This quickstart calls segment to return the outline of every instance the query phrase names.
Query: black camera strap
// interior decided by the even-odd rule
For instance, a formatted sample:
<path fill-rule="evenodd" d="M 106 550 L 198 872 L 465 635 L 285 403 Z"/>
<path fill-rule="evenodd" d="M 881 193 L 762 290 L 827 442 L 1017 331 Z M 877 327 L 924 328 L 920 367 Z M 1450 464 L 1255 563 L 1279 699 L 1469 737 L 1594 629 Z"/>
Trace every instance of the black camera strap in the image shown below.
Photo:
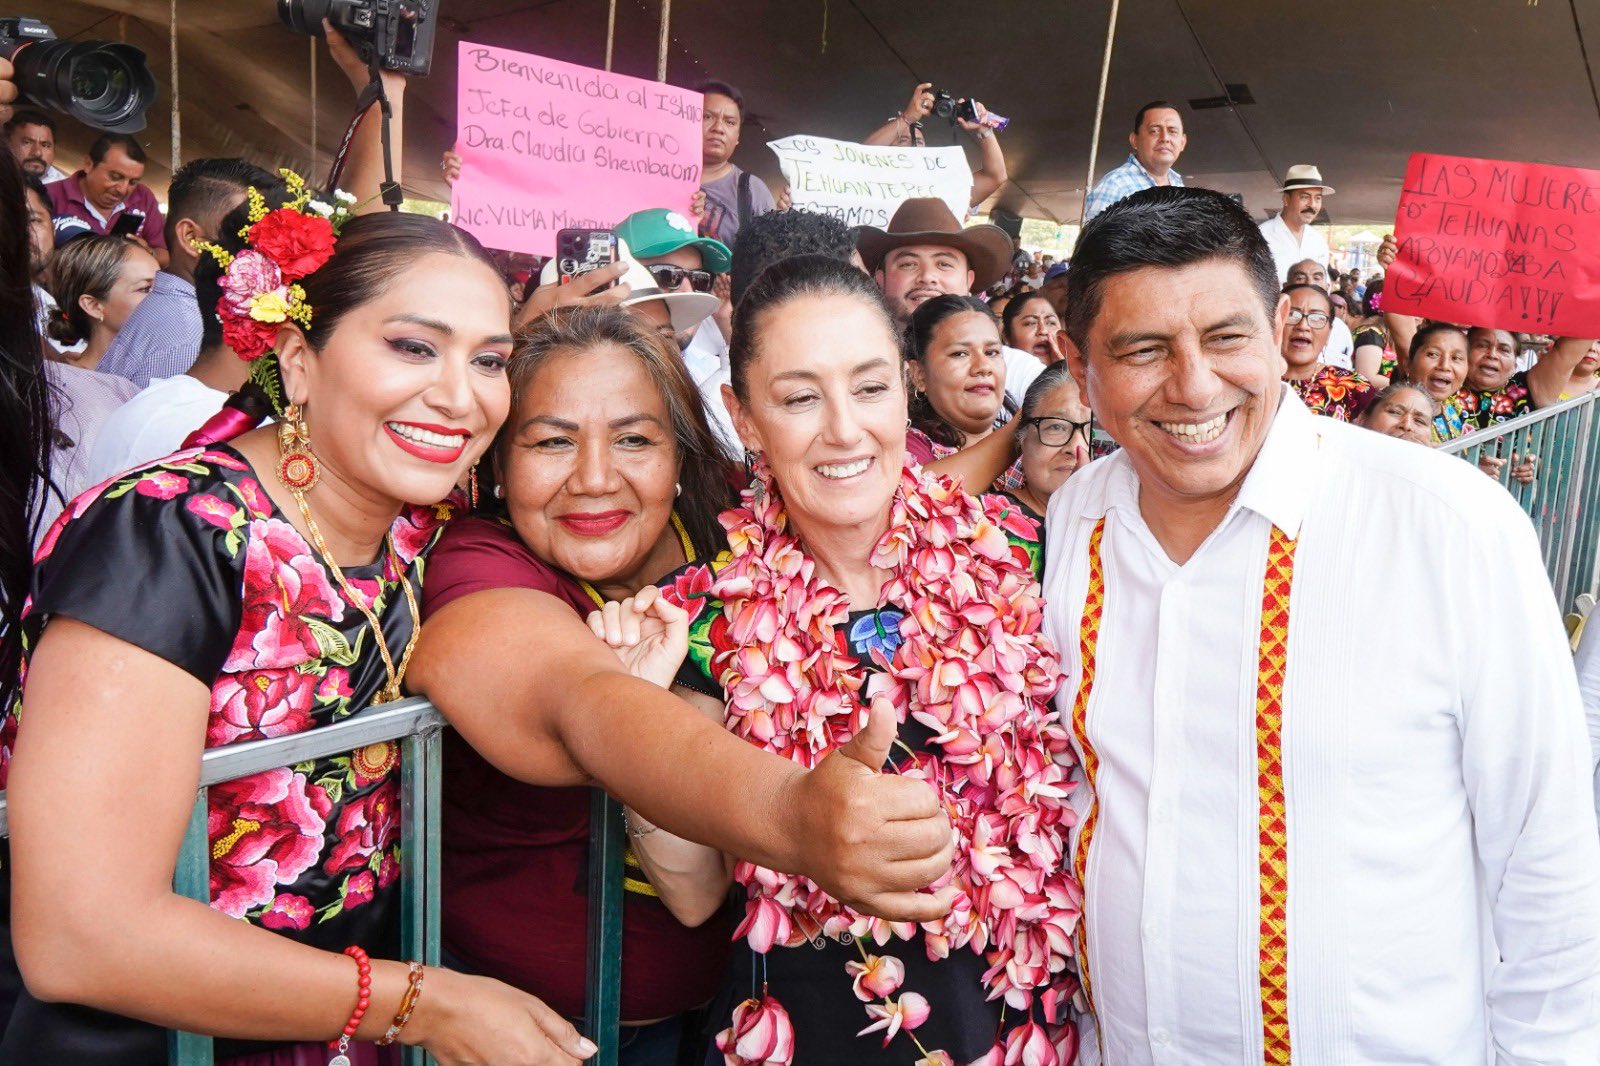
<path fill-rule="evenodd" d="M 370 64 L 370 80 L 358 95 L 354 116 L 346 130 L 331 165 L 326 185 L 330 192 L 337 188 L 348 159 L 348 153 L 354 137 L 366 115 L 375 103 L 379 105 L 381 128 L 380 132 L 384 172 L 384 179 L 381 189 L 381 199 L 391 210 L 398 211 L 404 199 L 403 191 L 394 178 L 391 131 L 392 121 L 392 105 L 384 89 L 378 60 L 375 55 Z"/>

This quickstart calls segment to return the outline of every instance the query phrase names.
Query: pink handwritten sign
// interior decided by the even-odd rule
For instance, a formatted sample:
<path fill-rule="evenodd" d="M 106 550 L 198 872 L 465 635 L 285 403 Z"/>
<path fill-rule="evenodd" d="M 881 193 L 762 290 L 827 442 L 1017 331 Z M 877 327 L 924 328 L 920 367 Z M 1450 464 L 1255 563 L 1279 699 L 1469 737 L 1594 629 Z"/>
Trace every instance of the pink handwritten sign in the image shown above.
<path fill-rule="evenodd" d="M 1418 153 L 1410 157 L 1396 220 L 1397 258 L 1386 273 L 1383 310 L 1466 324 L 1509 330 L 1600 338 L 1600 171 Z"/>
<path fill-rule="evenodd" d="M 460 42 L 456 149 L 462 158 L 461 174 L 453 188 L 452 219 L 492 248 L 549 256 L 554 253 L 556 232 L 564 228 L 610 228 L 637 209 L 668 208 L 687 213 L 702 171 L 702 95 L 675 87 L 509 50 L 464 41 Z"/>

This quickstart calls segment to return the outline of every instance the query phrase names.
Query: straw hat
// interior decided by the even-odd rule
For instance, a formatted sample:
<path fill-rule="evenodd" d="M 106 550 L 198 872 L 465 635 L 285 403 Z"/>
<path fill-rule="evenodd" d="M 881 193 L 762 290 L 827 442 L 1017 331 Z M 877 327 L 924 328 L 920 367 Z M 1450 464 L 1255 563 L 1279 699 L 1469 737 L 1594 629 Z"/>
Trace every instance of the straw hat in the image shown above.
<path fill-rule="evenodd" d="M 1324 183 L 1319 170 L 1315 165 L 1299 164 L 1290 167 L 1280 191 L 1285 193 L 1305 188 L 1319 188 L 1327 195 L 1332 195 L 1335 191 L 1332 187 Z"/>

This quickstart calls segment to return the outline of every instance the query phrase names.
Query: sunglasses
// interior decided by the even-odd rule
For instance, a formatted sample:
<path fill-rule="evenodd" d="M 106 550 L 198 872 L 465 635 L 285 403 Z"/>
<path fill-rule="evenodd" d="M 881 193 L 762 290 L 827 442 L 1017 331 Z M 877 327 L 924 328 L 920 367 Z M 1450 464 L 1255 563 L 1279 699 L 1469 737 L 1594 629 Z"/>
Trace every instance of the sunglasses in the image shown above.
<path fill-rule="evenodd" d="M 657 264 L 647 268 L 659 287 L 667 291 L 677 290 L 687 278 L 693 291 L 705 293 L 711 291 L 713 276 L 710 272 L 702 270 L 689 270 L 666 264 Z"/>
<path fill-rule="evenodd" d="M 1068 419 L 1052 416 L 1040 416 L 1027 419 L 1024 424 L 1033 428 L 1041 445 L 1054 448 L 1067 445 L 1075 435 L 1082 434 L 1087 442 L 1092 437 L 1093 421 L 1076 422 Z"/>

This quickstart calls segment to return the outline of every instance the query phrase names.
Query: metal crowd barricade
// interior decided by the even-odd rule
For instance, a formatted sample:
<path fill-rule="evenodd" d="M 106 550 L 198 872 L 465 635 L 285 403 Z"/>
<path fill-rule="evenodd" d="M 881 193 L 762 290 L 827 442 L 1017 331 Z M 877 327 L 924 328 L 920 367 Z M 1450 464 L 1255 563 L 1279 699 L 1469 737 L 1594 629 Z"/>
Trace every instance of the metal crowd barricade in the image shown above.
<path fill-rule="evenodd" d="M 1600 428 L 1596 411 L 1598 393 L 1576 397 L 1451 441 L 1440 449 L 1475 463 L 1485 457 L 1503 460 L 1497 478 L 1528 513 L 1538 532 L 1546 567 L 1562 611 L 1570 610 L 1579 594 L 1596 593 L 1597 555 L 1600 551 Z M 1533 481 L 1522 484 L 1513 477 L 1518 459 L 1537 455 Z"/>
<path fill-rule="evenodd" d="M 440 953 L 441 785 L 441 734 L 446 721 L 428 700 L 413 698 L 364 712 L 332 725 L 290 736 L 236 744 L 204 752 L 200 787 L 174 874 L 174 891 L 201 901 L 209 901 L 210 846 L 207 821 L 207 787 L 268 770 L 395 740 L 401 743 L 402 955 L 437 967 Z M 590 1061 L 597 1066 L 616 1066 L 620 996 L 623 825 L 619 805 L 595 788 L 594 836 L 591 845 L 589 996 L 585 1032 L 601 1049 Z M 176 1031 L 169 1042 L 169 1066 L 213 1066 L 213 1038 Z M 416 1047 L 403 1050 L 404 1066 L 432 1065 L 433 1059 Z M 4 793 L 0 791 L 0 836 L 9 836 L 8 811 Z"/>

